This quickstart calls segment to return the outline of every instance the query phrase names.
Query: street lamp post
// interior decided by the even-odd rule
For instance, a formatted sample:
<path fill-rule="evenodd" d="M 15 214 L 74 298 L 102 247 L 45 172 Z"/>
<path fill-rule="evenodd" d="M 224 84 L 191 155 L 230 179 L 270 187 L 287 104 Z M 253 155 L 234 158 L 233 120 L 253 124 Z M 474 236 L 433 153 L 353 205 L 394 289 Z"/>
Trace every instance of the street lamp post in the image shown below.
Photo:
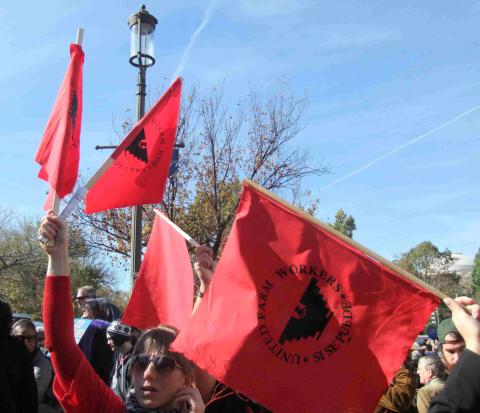
<path fill-rule="evenodd" d="M 129 17 L 128 22 L 131 33 L 131 41 L 130 64 L 138 68 L 137 93 L 137 104 L 136 109 L 137 121 L 141 119 L 145 113 L 146 79 L 146 69 L 155 64 L 153 37 L 156 25 L 158 21 L 151 13 L 150 15 L 143 4 L 140 11 Z M 132 289 L 141 264 L 142 250 L 142 206 L 134 206 L 132 210 L 131 249 L 131 277 Z"/>

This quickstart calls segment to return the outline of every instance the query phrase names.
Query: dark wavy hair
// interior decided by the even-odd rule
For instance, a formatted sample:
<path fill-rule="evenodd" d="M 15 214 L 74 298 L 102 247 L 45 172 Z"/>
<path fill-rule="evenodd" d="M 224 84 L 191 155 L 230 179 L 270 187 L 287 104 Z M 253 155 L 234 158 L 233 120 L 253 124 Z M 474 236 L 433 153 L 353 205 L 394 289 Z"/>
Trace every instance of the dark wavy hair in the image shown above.
<path fill-rule="evenodd" d="M 173 352 L 169 350 L 171 344 L 175 339 L 179 331 L 174 327 L 165 325 L 161 325 L 158 327 L 145 331 L 139 338 L 134 348 L 132 355 L 132 359 L 138 354 L 148 354 L 154 351 L 171 356 L 182 368 L 187 375 L 193 374 L 194 368 L 194 364 L 180 353 Z"/>
<path fill-rule="evenodd" d="M 92 299 L 87 299 L 82 305 L 82 312 L 85 307 L 89 307 L 92 311 L 95 319 L 100 319 L 106 321 L 108 321 L 108 314 L 106 306 L 102 301 L 96 298 L 90 298 Z"/>

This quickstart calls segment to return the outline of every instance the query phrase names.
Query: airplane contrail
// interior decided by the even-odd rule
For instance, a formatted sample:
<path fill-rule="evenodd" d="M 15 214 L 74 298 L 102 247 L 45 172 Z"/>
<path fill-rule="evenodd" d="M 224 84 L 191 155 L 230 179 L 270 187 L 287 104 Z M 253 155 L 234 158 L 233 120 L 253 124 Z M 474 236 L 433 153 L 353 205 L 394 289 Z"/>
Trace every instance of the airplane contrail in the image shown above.
<path fill-rule="evenodd" d="M 330 188 L 335 185 L 365 170 L 379 162 L 384 159 L 409 146 L 421 140 L 439 130 L 449 125 L 462 118 L 479 109 L 480 109 L 480 105 L 478 105 L 462 113 L 438 126 L 405 143 L 397 147 L 375 159 L 371 161 L 359 168 L 341 177 L 322 187 L 320 191 Z"/>
<path fill-rule="evenodd" d="M 179 64 L 172 77 L 172 81 L 176 79 L 180 74 L 183 70 L 185 64 L 188 59 L 191 50 L 195 44 L 196 40 L 198 36 L 208 23 L 211 17 L 212 12 L 215 6 L 218 2 L 218 0 L 212 0 L 206 10 L 201 23 L 192 35 L 186 48 L 184 51 Z"/>

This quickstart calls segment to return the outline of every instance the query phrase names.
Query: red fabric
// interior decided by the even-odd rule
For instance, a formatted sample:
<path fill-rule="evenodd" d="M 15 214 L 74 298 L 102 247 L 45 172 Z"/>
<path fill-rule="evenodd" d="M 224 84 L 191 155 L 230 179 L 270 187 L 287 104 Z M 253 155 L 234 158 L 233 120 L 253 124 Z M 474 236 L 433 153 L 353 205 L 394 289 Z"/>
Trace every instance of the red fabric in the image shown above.
<path fill-rule="evenodd" d="M 81 46 L 71 43 L 70 48 L 71 59 L 64 78 L 61 85 L 39 147 L 35 156 L 35 161 L 41 165 L 38 176 L 49 183 L 51 188 L 62 198 L 71 193 L 77 180 L 79 163 L 80 137 L 82 113 L 82 71 L 84 56 Z M 47 207 L 51 206 L 47 199 Z"/>
<path fill-rule="evenodd" d="M 248 396 L 276 412 L 371 412 L 405 358 L 411 344 L 422 329 L 439 300 L 434 296 L 363 253 L 325 229 L 311 223 L 297 213 L 247 185 L 244 190 L 234 224 L 211 284 L 199 307 L 173 345 L 174 349 L 181 352 L 220 381 Z"/>
<path fill-rule="evenodd" d="M 70 289 L 70 276 L 47 276 L 45 284 L 43 307 L 43 317 L 45 329 L 46 345 L 51 353 L 52 364 L 55 372 L 54 393 L 66 413 L 89 413 L 94 412 L 103 413 L 125 413 L 125 405 L 97 375 L 75 342 L 73 330 L 73 310 Z"/>
<path fill-rule="evenodd" d="M 132 294 L 122 318 L 123 322 L 141 329 L 153 328 L 161 323 L 183 329 L 186 322 L 192 311 L 193 297 L 193 277 L 192 268 L 185 240 L 160 217 L 156 217 L 147 248 L 144 260 L 140 269 Z"/>
<path fill-rule="evenodd" d="M 47 211 L 51 209 L 53 209 L 54 205 L 55 193 L 56 195 L 55 189 L 54 191 L 51 187 L 49 191 L 43 207 L 45 211 Z"/>
<path fill-rule="evenodd" d="M 85 209 L 87 213 L 99 212 L 104 210 L 138 205 L 158 203 L 162 201 L 168 175 L 176 132 L 180 106 L 181 86 L 181 80 L 179 77 L 159 100 L 135 126 L 110 157 L 115 161 L 93 186 L 86 195 Z"/>

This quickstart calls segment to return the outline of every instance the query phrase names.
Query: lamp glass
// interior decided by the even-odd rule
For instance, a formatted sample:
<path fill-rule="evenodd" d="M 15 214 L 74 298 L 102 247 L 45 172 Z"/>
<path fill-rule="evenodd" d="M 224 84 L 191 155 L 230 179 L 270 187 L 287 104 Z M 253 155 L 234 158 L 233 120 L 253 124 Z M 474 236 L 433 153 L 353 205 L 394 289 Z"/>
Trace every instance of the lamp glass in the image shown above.
<path fill-rule="evenodd" d="M 143 22 L 139 22 L 131 27 L 131 48 L 130 57 L 137 56 L 139 52 L 143 55 L 148 55 L 154 58 L 154 27 L 147 23 Z M 142 64 L 147 64 L 148 62 L 147 58 L 142 58 Z M 139 29 L 140 31 L 140 39 L 139 36 Z"/>

